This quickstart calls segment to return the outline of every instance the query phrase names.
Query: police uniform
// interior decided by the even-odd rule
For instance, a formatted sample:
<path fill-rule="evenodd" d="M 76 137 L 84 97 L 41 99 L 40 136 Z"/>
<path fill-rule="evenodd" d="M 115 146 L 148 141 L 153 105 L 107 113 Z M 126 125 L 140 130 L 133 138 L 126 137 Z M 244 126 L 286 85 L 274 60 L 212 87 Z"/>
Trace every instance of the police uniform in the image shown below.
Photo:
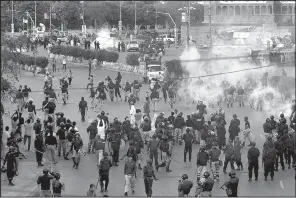
<path fill-rule="evenodd" d="M 117 166 L 118 161 L 119 163 L 119 158 L 120 142 L 120 138 L 118 133 L 115 133 L 111 135 L 110 139 L 112 151 L 112 160 L 114 165 Z"/>
<path fill-rule="evenodd" d="M 161 155 L 162 157 L 163 162 L 161 166 L 161 167 L 166 166 L 166 172 L 171 172 L 171 170 L 169 169 L 171 161 L 170 145 L 169 144 L 166 137 L 164 137 L 160 144 Z"/>
<path fill-rule="evenodd" d="M 204 174 L 204 176 L 198 183 L 196 190 L 195 196 L 207 197 L 211 197 L 212 195 L 211 191 L 212 191 L 214 184 L 214 180 L 208 176 L 210 176 L 210 173 L 206 171 Z"/>
<path fill-rule="evenodd" d="M 152 191 L 153 179 L 156 179 L 154 172 L 153 165 L 152 167 L 152 162 L 153 161 L 149 160 L 148 159 L 146 167 L 145 165 L 143 169 L 143 174 L 144 180 L 145 190 L 147 197 L 151 197 L 152 195 Z"/>
<path fill-rule="evenodd" d="M 219 176 L 220 162 L 220 158 L 221 152 L 218 147 L 216 143 L 212 145 L 214 146 L 209 150 L 209 158 L 211 163 L 210 164 L 211 170 L 213 175 L 213 179 L 217 179 L 217 181 L 219 180 Z"/>
<path fill-rule="evenodd" d="M 200 176 L 204 174 L 207 170 L 207 163 L 209 159 L 209 156 L 205 149 L 205 145 L 201 145 L 201 147 L 198 153 L 197 154 L 197 183 L 200 179 Z"/>

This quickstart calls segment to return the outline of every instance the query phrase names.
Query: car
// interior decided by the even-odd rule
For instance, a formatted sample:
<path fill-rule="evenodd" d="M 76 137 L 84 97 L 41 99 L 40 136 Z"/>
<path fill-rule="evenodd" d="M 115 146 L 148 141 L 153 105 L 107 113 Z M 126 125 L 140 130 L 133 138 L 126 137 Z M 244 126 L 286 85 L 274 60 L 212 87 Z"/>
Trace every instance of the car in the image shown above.
<path fill-rule="evenodd" d="M 154 43 L 156 44 L 150 44 L 148 47 L 148 49 L 150 49 L 154 51 L 154 50 L 158 53 L 162 53 L 162 55 L 165 55 L 165 49 L 163 44 L 159 43 Z"/>
<path fill-rule="evenodd" d="M 164 77 L 164 70 L 162 68 L 161 64 L 148 64 L 147 67 L 147 76 L 149 80 L 149 83 L 155 79 L 160 80 L 158 81 L 163 81 Z"/>
<path fill-rule="evenodd" d="M 131 41 L 127 43 L 127 48 L 126 48 L 128 52 L 131 51 L 139 51 L 139 43 L 136 41 Z"/>
<path fill-rule="evenodd" d="M 167 34 L 166 34 L 161 37 L 163 37 L 163 41 L 165 42 L 169 41 L 171 43 L 175 43 L 175 38 L 174 37 Z"/>

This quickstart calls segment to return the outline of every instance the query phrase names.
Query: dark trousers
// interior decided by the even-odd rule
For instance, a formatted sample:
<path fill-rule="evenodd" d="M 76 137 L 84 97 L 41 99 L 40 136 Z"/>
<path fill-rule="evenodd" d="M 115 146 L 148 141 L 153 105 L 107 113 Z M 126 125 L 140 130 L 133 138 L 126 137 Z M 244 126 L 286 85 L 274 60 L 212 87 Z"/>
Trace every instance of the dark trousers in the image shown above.
<path fill-rule="evenodd" d="M 56 72 L 56 66 L 54 64 L 52 67 L 53 72 Z"/>
<path fill-rule="evenodd" d="M 152 195 L 152 191 L 153 179 L 151 178 L 144 178 L 145 191 L 147 196 L 147 197 L 151 197 Z"/>
<path fill-rule="evenodd" d="M 30 150 L 31 140 L 31 136 L 24 135 L 24 141 L 23 141 L 25 146 L 27 140 L 28 138 L 28 150 Z"/>
<path fill-rule="evenodd" d="M 278 169 L 279 159 L 280 161 L 281 167 L 284 168 L 285 164 L 284 166 L 284 161 L 283 152 L 278 152 L 276 156 L 275 169 L 278 170 Z"/>
<path fill-rule="evenodd" d="M 69 84 L 70 85 L 71 85 L 72 79 L 73 78 L 68 78 Z"/>
<path fill-rule="evenodd" d="M 85 119 L 85 111 L 81 111 L 81 119 L 84 123 Z"/>
<path fill-rule="evenodd" d="M 93 83 L 88 83 L 86 88 L 88 89 L 89 86 L 93 87 Z"/>
<path fill-rule="evenodd" d="M 115 97 L 117 98 L 119 96 L 121 98 L 120 90 L 119 89 L 115 89 Z"/>
<path fill-rule="evenodd" d="M 36 160 L 38 164 L 41 164 L 43 156 L 43 153 L 39 152 L 36 151 Z"/>
<path fill-rule="evenodd" d="M 258 177 L 258 170 L 259 168 L 258 161 L 256 162 L 249 162 L 248 171 L 250 180 L 252 177 L 252 173 L 254 169 L 255 179 L 259 178 Z"/>
<path fill-rule="evenodd" d="M 189 154 L 189 162 L 191 162 L 192 152 L 192 145 L 185 145 L 184 152 L 184 162 L 186 162 L 186 158 L 188 152 Z"/>
<path fill-rule="evenodd" d="M 223 170 L 226 171 L 228 164 L 230 161 L 231 169 L 234 170 L 234 163 L 233 159 L 230 158 L 232 157 L 225 157 L 224 165 Z"/>
<path fill-rule="evenodd" d="M 230 195 L 227 196 L 229 197 L 239 197 L 237 195 L 237 191 L 232 191 L 232 194 Z"/>
<path fill-rule="evenodd" d="M 291 160 L 293 153 L 293 152 L 292 148 L 287 148 L 285 151 L 285 159 L 289 167 L 291 166 Z"/>
<path fill-rule="evenodd" d="M 100 183 L 101 189 L 104 189 L 104 187 L 106 191 L 108 189 L 109 179 L 109 175 L 101 175 L 100 179 Z M 105 184 L 104 186 L 104 182 L 105 180 Z"/>
<path fill-rule="evenodd" d="M 156 151 L 157 152 L 150 151 L 149 157 L 152 161 L 152 163 L 154 158 L 155 163 L 155 167 L 158 167 L 158 152 Z"/>
<path fill-rule="evenodd" d="M 66 64 L 63 64 L 63 69 L 66 70 Z"/>
<path fill-rule="evenodd" d="M 267 177 L 270 172 L 271 179 L 272 178 L 274 177 L 274 162 L 267 162 L 269 163 L 265 163 L 264 166 L 264 176 Z"/>
<path fill-rule="evenodd" d="M 111 149 L 113 150 L 113 154 L 112 157 L 113 163 L 118 163 L 119 161 L 119 149 Z"/>

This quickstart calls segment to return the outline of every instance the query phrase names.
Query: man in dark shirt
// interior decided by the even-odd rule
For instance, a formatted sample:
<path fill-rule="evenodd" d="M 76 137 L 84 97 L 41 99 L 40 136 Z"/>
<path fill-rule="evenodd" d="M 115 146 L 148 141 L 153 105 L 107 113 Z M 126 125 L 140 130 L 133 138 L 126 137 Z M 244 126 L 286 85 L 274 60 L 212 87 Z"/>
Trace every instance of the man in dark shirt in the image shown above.
<path fill-rule="evenodd" d="M 136 163 L 133 159 L 133 155 L 129 154 L 128 156 L 128 160 L 126 162 L 124 167 L 125 183 L 125 191 L 124 195 L 127 196 L 128 196 L 129 185 L 130 186 L 131 186 L 132 193 L 134 193 L 135 187 L 134 178 L 136 173 L 137 167 L 136 168 Z"/>
<path fill-rule="evenodd" d="M 58 144 L 57 141 L 56 137 L 53 136 L 53 131 L 50 131 L 49 134 L 50 135 L 45 138 L 45 143 L 46 147 L 49 152 L 49 153 L 51 156 L 52 161 L 56 164 L 57 162 L 55 159 L 55 149 L 56 149 Z"/>
<path fill-rule="evenodd" d="M 79 111 L 81 114 L 81 119 L 83 123 L 85 120 L 85 116 L 87 113 L 88 108 L 87 103 L 84 99 L 84 97 L 81 97 L 81 101 L 79 103 L 78 108 L 79 106 Z"/>
<path fill-rule="evenodd" d="M 45 148 L 43 138 L 43 134 L 41 131 L 36 137 L 34 144 L 34 145 L 36 152 L 36 159 L 39 167 L 40 166 L 45 166 L 42 163 L 43 154 L 45 150 Z"/>
<path fill-rule="evenodd" d="M 108 128 L 109 124 L 108 116 L 106 116 L 104 111 L 102 111 L 101 114 L 101 119 L 103 119 L 105 123 L 105 127 Z"/>
<path fill-rule="evenodd" d="M 45 99 L 42 103 L 42 108 L 41 108 L 43 112 L 44 110 L 44 119 L 46 120 L 48 116 L 48 108 L 46 108 L 46 107 L 49 102 L 48 97 L 45 97 Z"/>
<path fill-rule="evenodd" d="M 38 177 L 37 184 L 40 185 L 41 185 L 41 192 L 43 197 L 50 197 L 52 196 L 51 189 L 51 180 L 55 178 L 51 175 L 49 175 L 49 171 L 48 169 L 44 169 L 43 172 L 44 175 Z"/>
<path fill-rule="evenodd" d="M 252 142 L 250 143 L 251 147 L 248 151 L 248 156 L 247 154 L 249 166 L 248 168 L 249 172 L 249 181 L 253 180 L 252 179 L 252 172 L 254 168 L 255 179 L 256 181 L 258 180 L 258 176 L 259 164 L 258 164 L 260 153 L 259 149 L 255 147 L 256 145 L 256 143 L 254 142 Z"/>
<path fill-rule="evenodd" d="M 33 101 L 31 98 L 27 104 L 26 104 L 25 108 L 29 109 L 28 110 L 28 118 L 31 118 L 34 122 L 34 119 L 36 115 L 36 109 L 34 103 L 33 105 Z"/>
<path fill-rule="evenodd" d="M 56 134 L 56 135 L 58 138 L 58 155 L 60 158 L 61 154 L 61 148 L 63 151 L 63 155 L 65 160 L 66 158 L 66 131 L 65 126 L 63 121 L 61 124 L 60 122 L 60 129 L 58 129 L 58 130 Z"/>
<path fill-rule="evenodd" d="M 186 156 L 189 151 L 189 162 L 191 162 L 192 152 L 192 144 L 194 139 L 192 133 L 191 135 L 190 130 L 188 127 L 186 130 L 186 133 L 184 134 L 182 139 L 183 139 L 185 144 L 184 153 L 184 162 L 186 162 Z"/>
<path fill-rule="evenodd" d="M 203 101 L 199 101 L 199 103 L 197 105 L 197 109 L 202 115 L 207 114 L 206 107 L 207 106 L 203 104 Z"/>
<path fill-rule="evenodd" d="M 48 115 L 50 115 L 54 114 L 54 113 L 56 106 L 54 102 L 53 103 L 54 99 L 50 98 L 48 103 L 44 107 L 45 110 L 48 109 Z"/>
<path fill-rule="evenodd" d="M 87 132 L 89 135 L 88 153 L 90 153 L 92 150 L 92 153 L 95 153 L 94 148 L 94 140 L 98 132 L 97 126 L 96 122 L 92 122 L 88 128 L 87 127 Z"/>
<path fill-rule="evenodd" d="M 35 124 L 34 122 L 33 128 L 35 132 L 36 135 L 40 133 L 42 129 L 42 125 L 40 120 L 38 117 Z"/>
<path fill-rule="evenodd" d="M 24 99 L 24 102 L 27 102 L 29 96 L 29 92 L 31 92 L 31 90 L 28 86 L 27 88 L 27 85 L 24 85 L 24 89 L 22 91 Z"/>
<path fill-rule="evenodd" d="M 99 178 L 100 180 L 101 192 L 105 191 L 106 192 L 108 191 L 109 177 L 109 173 L 110 169 L 112 166 L 111 160 L 108 159 L 108 153 L 106 152 L 104 152 L 103 155 L 104 158 L 100 161 L 99 168 Z M 104 186 L 104 182 L 105 180 L 105 184 Z"/>

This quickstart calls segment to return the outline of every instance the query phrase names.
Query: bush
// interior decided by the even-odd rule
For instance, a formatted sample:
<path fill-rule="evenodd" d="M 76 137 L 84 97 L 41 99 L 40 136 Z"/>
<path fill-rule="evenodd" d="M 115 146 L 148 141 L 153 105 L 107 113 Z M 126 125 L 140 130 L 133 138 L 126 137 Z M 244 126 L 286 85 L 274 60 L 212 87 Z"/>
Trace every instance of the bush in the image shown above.
<path fill-rule="evenodd" d="M 128 54 L 126 57 L 126 62 L 128 65 L 135 66 L 139 66 L 140 62 L 139 64 L 139 60 L 140 54 L 136 54 L 135 53 L 131 54 Z"/>
<path fill-rule="evenodd" d="M 35 65 L 35 57 L 34 57 L 27 55 L 22 54 L 17 52 L 10 52 L 7 50 L 1 50 L 1 59 L 2 59 L 4 63 L 10 60 L 14 63 L 17 63 L 21 65 L 26 65 L 30 66 Z M 41 68 L 46 68 L 48 64 L 48 59 L 45 57 L 36 57 L 36 66 L 37 66 Z"/>
<path fill-rule="evenodd" d="M 79 58 L 83 57 L 85 60 L 96 59 L 99 61 L 116 62 L 118 61 L 119 55 L 118 53 L 113 51 L 99 50 L 86 50 L 79 47 L 69 46 L 64 46 L 56 45 L 51 47 L 51 53 L 56 54 L 68 56 L 71 56 L 75 58 Z"/>

